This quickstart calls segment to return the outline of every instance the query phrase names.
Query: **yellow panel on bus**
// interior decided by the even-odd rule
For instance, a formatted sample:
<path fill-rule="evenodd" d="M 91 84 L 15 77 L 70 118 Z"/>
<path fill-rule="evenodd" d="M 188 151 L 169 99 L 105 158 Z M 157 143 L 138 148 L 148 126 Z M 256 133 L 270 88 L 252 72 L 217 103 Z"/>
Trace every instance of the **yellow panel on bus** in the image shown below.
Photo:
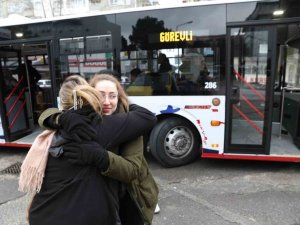
<path fill-rule="evenodd" d="M 129 86 L 126 90 L 127 94 L 133 96 L 150 96 L 152 95 L 152 91 L 153 91 L 151 86 Z"/>

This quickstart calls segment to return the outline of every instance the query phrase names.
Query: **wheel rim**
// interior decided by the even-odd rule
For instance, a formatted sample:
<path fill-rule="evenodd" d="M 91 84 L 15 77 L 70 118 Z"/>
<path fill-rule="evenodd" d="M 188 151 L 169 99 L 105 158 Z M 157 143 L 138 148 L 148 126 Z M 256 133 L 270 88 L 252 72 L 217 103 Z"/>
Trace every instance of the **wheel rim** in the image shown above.
<path fill-rule="evenodd" d="M 170 157 L 178 159 L 179 158 L 183 158 L 189 154 L 192 150 L 192 148 L 194 144 L 194 138 L 191 130 L 188 128 L 184 126 L 178 126 L 173 128 L 168 132 L 164 141 L 164 147 L 165 151 L 169 156 Z"/>

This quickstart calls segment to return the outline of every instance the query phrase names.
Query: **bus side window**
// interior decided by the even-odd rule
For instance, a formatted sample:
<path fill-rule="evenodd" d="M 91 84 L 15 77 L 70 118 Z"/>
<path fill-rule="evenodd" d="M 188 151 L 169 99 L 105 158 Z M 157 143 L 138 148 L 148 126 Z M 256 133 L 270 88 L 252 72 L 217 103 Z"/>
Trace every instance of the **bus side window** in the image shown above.
<path fill-rule="evenodd" d="M 152 74 L 151 72 L 152 84 L 152 95 L 168 95 L 168 91 L 166 87 L 166 83 L 164 79 L 165 76 L 163 75 L 166 73 L 161 73 L 153 72 Z"/>

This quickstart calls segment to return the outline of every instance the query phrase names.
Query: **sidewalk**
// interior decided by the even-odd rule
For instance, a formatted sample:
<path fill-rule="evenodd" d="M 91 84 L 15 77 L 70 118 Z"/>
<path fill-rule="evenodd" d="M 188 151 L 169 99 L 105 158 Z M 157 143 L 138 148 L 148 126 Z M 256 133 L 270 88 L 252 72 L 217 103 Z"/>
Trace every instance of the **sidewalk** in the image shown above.
<path fill-rule="evenodd" d="M 1 214 L 0 221 L 0 225 L 27 225 L 25 215 L 26 210 L 30 198 L 23 193 L 18 191 L 18 184 L 19 174 L 14 174 L 0 173 L 0 216 Z M 26 151 L 22 149 L 1 149 L 0 154 L 0 171 L 2 171 L 18 162 L 22 162 L 26 154 Z"/>
<path fill-rule="evenodd" d="M 27 225 L 26 220 L 26 210 L 28 205 L 31 198 L 27 195 L 22 194 L 24 195 L 19 196 L 12 200 L 6 202 L 2 202 L 0 206 L 0 216 L 1 214 L 0 221 L 0 225 Z"/>

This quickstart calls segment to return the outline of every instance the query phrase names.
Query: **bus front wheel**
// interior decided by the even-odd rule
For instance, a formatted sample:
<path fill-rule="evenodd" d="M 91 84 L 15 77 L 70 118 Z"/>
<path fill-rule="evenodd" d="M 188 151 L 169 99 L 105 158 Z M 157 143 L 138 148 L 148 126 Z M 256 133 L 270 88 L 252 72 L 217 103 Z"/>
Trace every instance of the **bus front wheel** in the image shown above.
<path fill-rule="evenodd" d="M 189 122 L 183 119 L 179 118 L 166 118 L 168 119 L 161 120 L 153 129 L 151 133 L 149 142 L 150 146 L 150 151 L 153 156 L 164 166 L 169 167 L 174 167 L 184 165 L 190 162 L 200 155 L 200 140 L 199 135 L 195 127 Z"/>

